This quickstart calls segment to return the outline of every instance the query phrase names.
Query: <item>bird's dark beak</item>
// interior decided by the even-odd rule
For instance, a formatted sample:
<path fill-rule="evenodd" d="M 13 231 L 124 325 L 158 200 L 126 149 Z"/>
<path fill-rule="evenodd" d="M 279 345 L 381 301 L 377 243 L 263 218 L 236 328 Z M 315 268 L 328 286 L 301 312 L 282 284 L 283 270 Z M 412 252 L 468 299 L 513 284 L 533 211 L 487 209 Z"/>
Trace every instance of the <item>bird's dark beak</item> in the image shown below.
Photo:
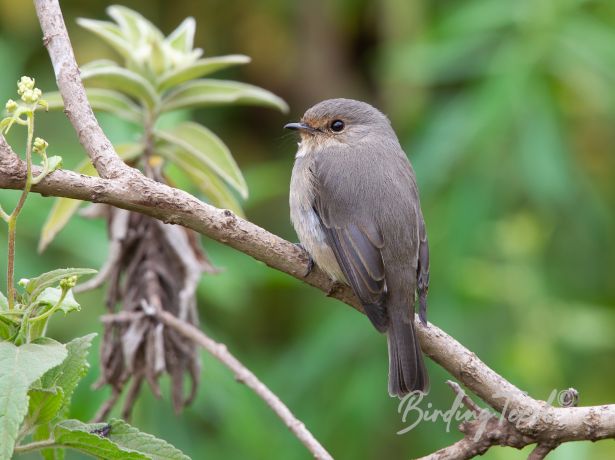
<path fill-rule="evenodd" d="M 294 123 L 289 123 L 284 126 L 285 129 L 298 130 L 306 131 L 311 132 L 317 131 L 317 129 L 305 123 L 301 122 L 292 122 Z"/>

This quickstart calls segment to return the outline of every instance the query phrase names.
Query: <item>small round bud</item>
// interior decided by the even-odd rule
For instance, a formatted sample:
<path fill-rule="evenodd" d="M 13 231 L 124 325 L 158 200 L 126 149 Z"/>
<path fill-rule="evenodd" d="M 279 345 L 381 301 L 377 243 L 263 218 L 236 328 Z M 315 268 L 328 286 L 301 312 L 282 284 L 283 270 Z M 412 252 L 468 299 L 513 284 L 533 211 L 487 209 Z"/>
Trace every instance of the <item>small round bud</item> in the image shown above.
<path fill-rule="evenodd" d="M 37 88 L 33 88 L 35 89 L 27 89 L 22 93 L 21 98 L 24 102 L 29 103 L 37 103 L 40 98 L 42 94 L 41 90 Z"/>
<path fill-rule="evenodd" d="M 17 109 L 18 105 L 14 100 L 10 99 L 9 99 L 5 105 L 7 112 L 11 113 L 15 111 Z"/>
<path fill-rule="evenodd" d="M 77 276 L 71 276 L 60 280 L 60 288 L 63 289 L 70 289 L 74 287 L 76 285 L 77 281 Z"/>
<path fill-rule="evenodd" d="M 24 288 L 27 286 L 30 280 L 25 278 L 23 278 L 18 281 L 18 285 Z"/>
<path fill-rule="evenodd" d="M 34 94 L 33 90 L 29 89 L 27 89 L 22 92 L 21 98 L 24 102 L 29 103 L 30 103 L 34 102 Z"/>
<path fill-rule="evenodd" d="M 34 140 L 33 144 L 33 148 L 36 152 L 40 153 L 44 152 L 47 148 L 49 144 L 43 139 L 38 137 Z"/>
<path fill-rule="evenodd" d="M 20 80 L 19 80 L 17 84 L 18 88 L 18 94 L 22 95 L 25 91 L 34 89 L 35 81 L 35 80 L 27 76 L 22 76 Z"/>

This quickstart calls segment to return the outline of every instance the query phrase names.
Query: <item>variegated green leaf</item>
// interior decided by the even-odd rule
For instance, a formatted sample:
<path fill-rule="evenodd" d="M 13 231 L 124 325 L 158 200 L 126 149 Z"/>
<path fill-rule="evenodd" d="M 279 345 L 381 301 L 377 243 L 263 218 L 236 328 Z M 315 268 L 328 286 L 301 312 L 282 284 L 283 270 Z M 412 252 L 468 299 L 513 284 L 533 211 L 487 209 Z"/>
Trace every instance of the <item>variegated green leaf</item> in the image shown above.
<path fill-rule="evenodd" d="M 168 45 L 174 49 L 182 53 L 188 53 L 193 49 L 196 24 L 194 17 L 188 17 L 164 40 Z"/>
<path fill-rule="evenodd" d="M 94 33 L 100 37 L 123 57 L 126 59 L 130 59 L 132 52 L 132 47 L 118 26 L 110 22 L 83 18 L 78 18 L 77 23 L 82 27 Z"/>
<path fill-rule="evenodd" d="M 58 233 L 62 230 L 78 209 L 82 202 L 79 199 L 63 198 L 56 198 L 42 229 L 38 247 L 39 253 L 44 251 Z M 143 148 L 141 144 L 128 143 L 114 146 L 119 157 L 126 161 L 131 161 L 141 155 Z M 75 167 L 75 171 L 81 174 L 93 176 L 98 176 L 96 170 L 88 158 Z"/>
<path fill-rule="evenodd" d="M 172 128 L 156 130 L 155 136 L 187 152 L 197 161 L 213 170 L 245 198 L 248 192 L 246 182 L 229 150 L 219 137 L 203 126 L 192 122 L 184 122 Z"/>
<path fill-rule="evenodd" d="M 38 247 L 39 253 L 43 252 L 49 244 L 58 233 L 67 223 L 81 205 L 82 201 L 74 199 L 66 198 L 56 198 L 49 214 L 44 224 L 42 229 Z M 88 158 L 82 162 L 75 170 L 77 173 L 94 176 L 98 174 Z"/>
<path fill-rule="evenodd" d="M 251 59 L 247 56 L 243 55 L 228 55 L 226 56 L 204 58 L 190 64 L 170 71 L 161 77 L 158 86 L 160 90 L 165 90 L 187 81 L 202 77 L 231 66 L 249 63 Z"/>
<path fill-rule="evenodd" d="M 124 144 L 119 144 L 114 146 L 116 152 L 121 159 L 126 162 L 129 162 L 139 157 L 143 152 L 143 145 L 138 143 L 126 143 Z"/>
<path fill-rule="evenodd" d="M 146 79 L 137 73 L 128 69 L 114 65 L 110 65 L 92 68 L 88 67 L 82 68 L 81 78 L 87 85 L 100 86 L 127 94 L 141 101 L 150 108 L 156 106 L 158 99 L 157 94 L 151 83 Z"/>
<path fill-rule="evenodd" d="M 185 83 L 170 92 L 164 97 L 161 110 L 166 111 L 193 107 L 217 105 L 232 104 L 258 105 L 272 107 L 286 113 L 289 107 L 284 100 L 272 93 L 256 86 L 233 81 L 209 79 L 201 79 Z"/>
<path fill-rule="evenodd" d="M 152 37 L 159 41 L 164 39 L 163 35 L 157 27 L 153 23 L 137 12 L 124 6 L 118 5 L 112 5 L 107 8 L 107 14 L 117 22 L 124 35 L 132 44 L 137 45 L 143 38 Z"/>
<path fill-rule="evenodd" d="M 211 203 L 218 208 L 229 209 L 239 216 L 243 217 L 243 211 L 241 205 L 235 196 L 225 183 L 213 172 L 209 166 L 196 158 L 190 153 L 185 150 L 169 144 L 165 142 L 156 147 L 156 152 L 163 156 L 170 162 L 174 164 L 200 189 Z"/>
<path fill-rule="evenodd" d="M 142 123 L 142 113 L 140 108 L 127 97 L 117 91 L 98 88 L 87 88 L 86 93 L 91 106 L 95 110 L 111 113 L 122 119 L 136 123 Z M 44 94 L 49 106 L 49 110 L 62 109 L 64 106 L 61 96 L 59 92 L 53 92 Z"/>

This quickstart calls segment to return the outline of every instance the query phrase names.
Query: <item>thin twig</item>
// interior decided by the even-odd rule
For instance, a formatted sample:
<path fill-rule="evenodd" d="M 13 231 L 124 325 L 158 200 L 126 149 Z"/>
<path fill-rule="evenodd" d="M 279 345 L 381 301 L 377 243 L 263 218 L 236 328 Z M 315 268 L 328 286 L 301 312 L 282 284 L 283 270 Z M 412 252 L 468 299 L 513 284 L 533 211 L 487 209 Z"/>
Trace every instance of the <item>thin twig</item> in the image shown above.
<path fill-rule="evenodd" d="M 463 390 L 457 383 L 447 379 L 446 383 L 454 392 L 457 396 L 461 395 L 462 401 L 465 406 L 473 413 L 475 417 L 479 417 L 482 411 L 482 410 Z"/>
<path fill-rule="evenodd" d="M 173 315 L 165 311 L 159 311 L 158 316 L 166 326 L 172 328 L 187 338 L 193 341 L 202 347 L 234 373 L 236 379 L 254 391 L 276 414 L 313 455 L 317 459 L 333 459 L 330 455 L 305 426 L 301 421 L 297 419 L 283 402 L 263 383 L 248 369 L 230 353 L 225 345 L 216 342 L 194 326 L 177 318 Z"/>

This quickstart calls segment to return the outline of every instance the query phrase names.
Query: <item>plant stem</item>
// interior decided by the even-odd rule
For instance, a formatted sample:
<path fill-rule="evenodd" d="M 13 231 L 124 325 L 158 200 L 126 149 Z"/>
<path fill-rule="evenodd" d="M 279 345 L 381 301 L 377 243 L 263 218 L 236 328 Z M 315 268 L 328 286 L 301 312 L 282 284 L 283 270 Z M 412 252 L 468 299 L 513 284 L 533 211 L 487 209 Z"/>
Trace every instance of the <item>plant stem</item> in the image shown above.
<path fill-rule="evenodd" d="M 17 453 L 21 453 L 34 451 L 46 448 L 59 447 L 56 444 L 54 439 L 46 439 L 48 440 L 38 441 L 18 446 L 15 447 L 14 452 Z"/>
<path fill-rule="evenodd" d="M 15 208 L 8 218 L 8 251 L 7 274 L 7 281 L 8 307 L 10 311 L 14 308 L 15 300 L 14 275 L 15 249 L 15 240 L 17 219 L 22 209 L 32 184 L 32 146 L 34 127 L 34 110 L 28 116 L 28 120 L 27 124 L 28 134 L 26 149 L 26 183 L 19 200 Z"/>
<path fill-rule="evenodd" d="M 45 319 L 59 309 L 66 296 L 67 292 L 68 294 L 69 289 L 62 289 L 62 292 L 60 297 L 56 305 L 51 308 L 44 313 L 36 317 L 29 319 L 29 322 L 32 323 Z"/>

